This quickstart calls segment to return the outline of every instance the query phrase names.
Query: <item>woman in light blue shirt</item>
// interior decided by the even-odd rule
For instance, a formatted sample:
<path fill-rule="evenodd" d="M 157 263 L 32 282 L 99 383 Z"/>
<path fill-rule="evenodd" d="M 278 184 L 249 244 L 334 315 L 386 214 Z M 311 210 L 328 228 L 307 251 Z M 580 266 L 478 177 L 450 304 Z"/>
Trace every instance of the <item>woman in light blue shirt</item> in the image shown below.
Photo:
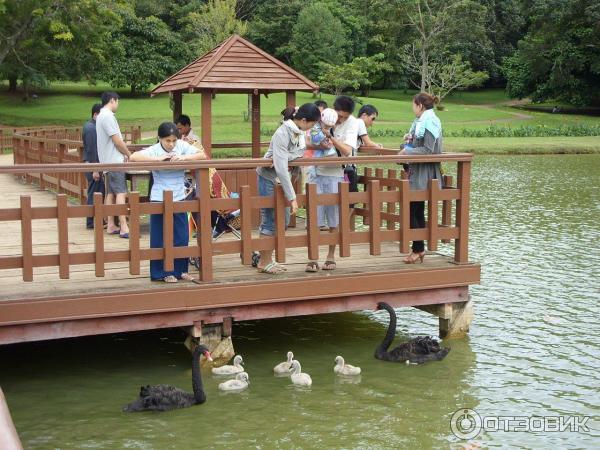
<path fill-rule="evenodd" d="M 130 160 L 143 162 L 152 161 L 189 161 L 206 159 L 206 155 L 195 147 L 179 139 L 179 132 L 175 124 L 170 122 L 163 122 L 158 129 L 158 142 L 150 147 L 132 154 Z M 174 201 L 181 201 L 185 199 L 185 170 L 157 170 L 152 172 L 154 181 L 150 194 L 150 201 L 162 202 L 164 191 L 172 191 Z M 193 280 L 192 276 L 188 274 L 189 258 L 175 258 L 173 271 L 164 271 L 163 259 L 150 261 L 150 273 L 152 281 L 159 280 L 169 283 L 175 283 L 178 279 Z M 187 213 L 174 213 L 173 218 L 173 228 L 174 232 L 173 243 L 174 247 L 188 247 L 189 233 Z M 163 248 L 163 214 L 152 214 L 150 218 L 150 248 Z"/>

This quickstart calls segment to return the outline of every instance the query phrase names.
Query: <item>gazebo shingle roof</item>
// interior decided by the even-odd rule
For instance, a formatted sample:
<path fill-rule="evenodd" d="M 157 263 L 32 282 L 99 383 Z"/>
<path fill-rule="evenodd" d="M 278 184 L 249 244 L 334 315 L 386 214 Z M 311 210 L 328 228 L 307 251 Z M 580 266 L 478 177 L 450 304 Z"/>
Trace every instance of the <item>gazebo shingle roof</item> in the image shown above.
<path fill-rule="evenodd" d="M 291 68 L 238 35 L 232 35 L 229 39 L 191 63 L 164 81 L 151 91 L 152 95 L 166 92 L 183 91 L 191 92 L 206 90 L 213 90 L 217 92 L 250 92 L 256 90 L 260 92 L 295 91 L 317 91 L 320 87 Z"/>

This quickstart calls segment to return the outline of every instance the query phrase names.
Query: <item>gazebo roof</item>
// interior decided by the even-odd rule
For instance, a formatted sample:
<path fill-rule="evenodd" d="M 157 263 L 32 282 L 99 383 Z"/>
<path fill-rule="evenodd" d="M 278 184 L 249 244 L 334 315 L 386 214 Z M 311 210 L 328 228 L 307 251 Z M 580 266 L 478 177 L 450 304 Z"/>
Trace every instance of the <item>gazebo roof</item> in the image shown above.
<path fill-rule="evenodd" d="M 217 92 L 252 92 L 256 90 L 260 92 L 295 91 L 317 91 L 320 87 L 291 68 L 238 35 L 233 35 L 213 49 L 168 78 L 151 91 L 152 95 L 167 92 L 183 91 L 194 92 L 209 90 Z"/>

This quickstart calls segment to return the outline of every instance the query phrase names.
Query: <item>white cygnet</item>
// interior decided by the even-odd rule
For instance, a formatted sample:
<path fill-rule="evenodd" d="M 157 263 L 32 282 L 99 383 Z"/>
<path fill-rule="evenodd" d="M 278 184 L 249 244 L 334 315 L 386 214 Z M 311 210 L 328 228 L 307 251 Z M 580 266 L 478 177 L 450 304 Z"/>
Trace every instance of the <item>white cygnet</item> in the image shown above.
<path fill-rule="evenodd" d="M 291 364 L 290 370 L 291 374 L 291 380 L 293 384 L 301 386 L 312 386 L 312 380 L 309 374 L 301 372 L 301 366 L 299 361 L 293 360 Z"/>
<path fill-rule="evenodd" d="M 236 355 L 233 360 L 233 365 L 224 365 L 220 367 L 216 367 L 212 368 L 212 373 L 216 375 L 231 375 L 240 373 L 244 371 L 243 364 L 243 360 L 241 355 Z"/>
<path fill-rule="evenodd" d="M 222 391 L 240 391 L 246 389 L 249 385 L 249 376 L 246 372 L 242 372 L 237 374 L 235 379 L 229 380 L 219 384 L 218 389 Z"/>
<path fill-rule="evenodd" d="M 361 372 L 361 368 L 350 365 L 345 363 L 343 356 L 337 356 L 335 359 L 334 373 L 340 375 L 359 375 Z"/>
<path fill-rule="evenodd" d="M 287 354 L 287 361 L 283 362 L 280 363 L 275 366 L 273 370 L 275 374 L 280 375 L 289 375 L 290 373 L 290 369 L 294 354 L 290 351 L 288 351 Z"/>

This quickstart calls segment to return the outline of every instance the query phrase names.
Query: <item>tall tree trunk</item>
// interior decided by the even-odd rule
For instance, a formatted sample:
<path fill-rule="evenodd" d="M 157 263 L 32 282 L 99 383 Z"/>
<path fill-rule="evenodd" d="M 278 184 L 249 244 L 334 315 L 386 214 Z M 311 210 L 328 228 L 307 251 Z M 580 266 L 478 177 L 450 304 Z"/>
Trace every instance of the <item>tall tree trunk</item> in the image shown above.
<path fill-rule="evenodd" d="M 17 81 L 18 81 L 16 76 L 10 76 L 9 79 L 9 87 L 8 92 L 11 93 L 16 93 L 17 89 Z"/>
<path fill-rule="evenodd" d="M 421 49 L 421 86 L 420 88 L 421 92 L 426 92 L 428 73 L 428 66 L 427 53 L 425 48 L 424 45 Z"/>

